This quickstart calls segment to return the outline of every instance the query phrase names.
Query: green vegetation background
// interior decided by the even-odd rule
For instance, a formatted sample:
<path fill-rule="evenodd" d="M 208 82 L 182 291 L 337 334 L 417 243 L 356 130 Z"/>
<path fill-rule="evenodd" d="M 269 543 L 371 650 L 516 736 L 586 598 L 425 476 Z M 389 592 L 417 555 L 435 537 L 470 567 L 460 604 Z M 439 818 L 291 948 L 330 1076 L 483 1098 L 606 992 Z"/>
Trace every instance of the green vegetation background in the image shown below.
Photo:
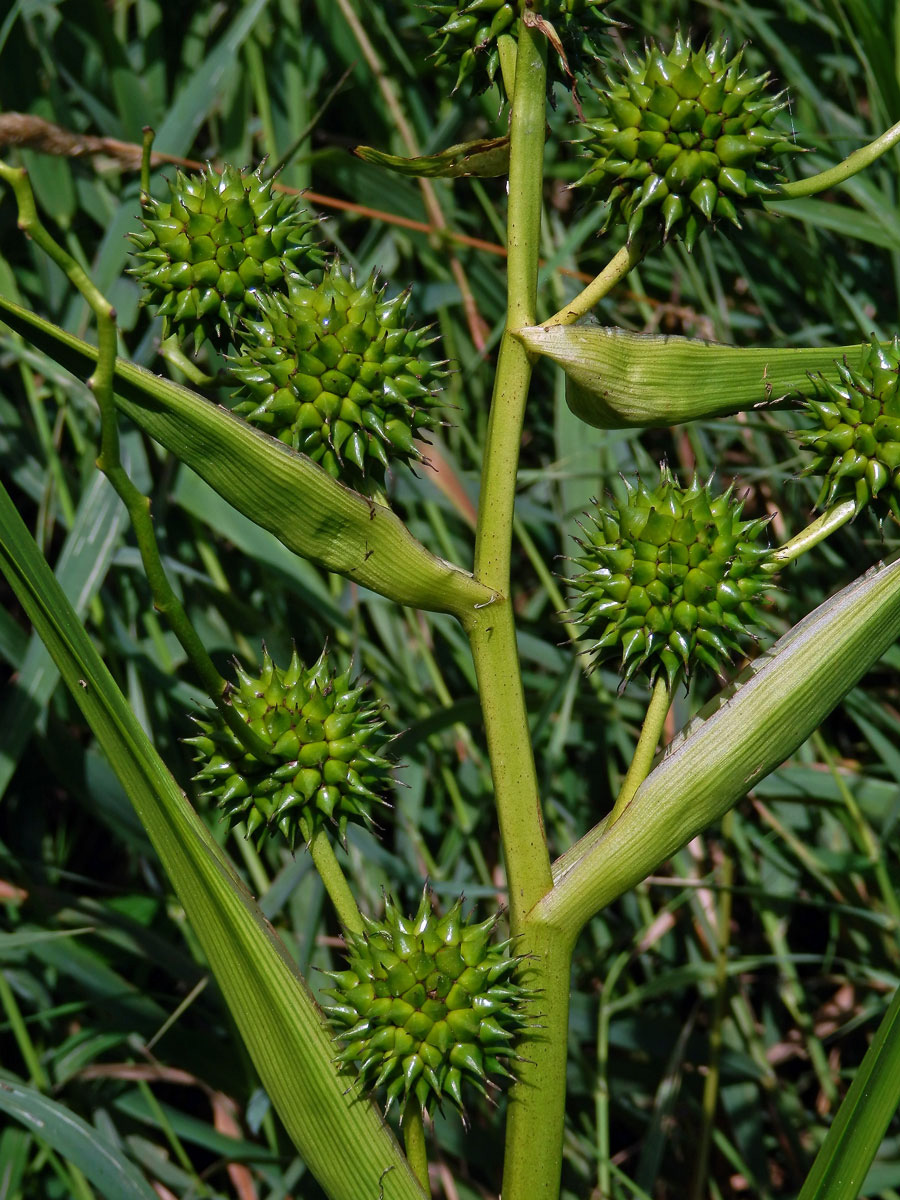
<path fill-rule="evenodd" d="M 899 976 L 900 648 L 893 649 L 816 736 L 740 805 L 724 829 L 713 829 L 592 925 L 575 955 L 565 1196 L 590 1197 L 605 1145 L 613 1154 L 616 1196 L 793 1197 Z M 48 1091 L 122 1145 L 171 1196 L 317 1197 L 319 1193 L 269 1110 L 171 891 L 121 790 L 7 594 L 0 615 L 0 907 L 0 1070 Z M 48 224 L 116 304 L 130 355 L 152 366 L 158 334 L 124 269 L 139 209 L 137 172 L 109 152 L 75 159 L 6 147 L 9 112 L 31 113 L 77 133 L 136 143 L 149 123 L 162 153 L 217 162 L 287 161 L 281 182 L 428 224 L 418 182 L 383 172 L 348 153 L 357 142 L 404 155 L 387 90 L 408 118 L 422 152 L 504 129 L 497 93 L 449 98 L 452 74 L 435 79 L 421 8 L 401 0 L 355 1 L 379 68 L 346 21 L 346 0 L 254 0 L 177 6 L 160 0 L 17 0 L 0 20 L 0 151 L 27 166 Z M 257 662 L 262 641 L 282 660 L 294 642 L 309 661 L 329 638 L 336 659 L 352 659 L 383 699 L 403 782 L 379 839 L 351 829 L 347 857 L 361 904 L 375 912 L 386 888 L 411 907 L 427 877 L 442 904 L 462 891 L 486 915 L 503 891 L 489 780 L 468 649 L 451 619 L 408 613 L 307 565 L 225 506 L 192 475 L 129 429 L 123 441 L 134 477 L 149 490 L 168 565 L 216 661 Z M 630 755 L 647 696 L 636 684 L 618 698 L 612 671 L 586 677 L 555 612 L 579 515 L 592 497 L 621 486 L 617 473 L 656 475 L 659 460 L 748 489 L 747 515 L 770 511 L 779 542 L 804 525 L 815 493 L 798 450 L 770 415 L 640 435 L 587 430 L 567 411 L 559 378 L 543 370 L 533 392 L 523 453 L 515 556 L 522 659 L 550 839 L 559 852 L 608 809 Z M 691 258 L 676 244 L 650 259 L 598 312 L 602 323 L 744 344 L 846 344 L 900 329 L 900 156 L 895 150 L 834 196 L 792 203 L 789 215 L 750 214 L 743 233 L 705 236 Z M 174 640 L 155 617 L 120 506 L 94 470 L 96 415 L 86 390 L 0 328 L 0 470 L 137 714 L 190 795 L 192 767 L 183 739 L 202 700 Z M 322 203 L 324 241 L 361 275 L 378 266 L 394 290 L 412 283 L 416 317 L 434 323 L 456 368 L 447 385 L 449 423 L 435 443 L 436 469 L 396 473 L 391 499 L 420 539 L 457 562 L 471 562 L 471 518 L 505 293 L 502 256 Z M 612 9 L 626 25 L 602 39 L 606 56 L 651 34 L 666 42 L 676 26 L 752 40 L 746 60 L 790 87 L 790 120 L 816 169 L 839 159 L 900 117 L 900 14 L 889 0 L 638 1 Z M 618 242 L 594 234 L 602 216 L 565 188 L 579 173 L 575 107 L 559 89 L 548 142 L 542 309 L 549 314 L 579 286 L 565 271 L 595 272 Z M 236 835 L 227 847 L 315 988 L 327 982 L 314 971 L 339 961 L 338 931 L 307 857 L 271 844 L 260 855 Z M 897 530 L 863 517 L 790 571 L 773 635 L 900 543 Z M 0 199 L 0 292 L 89 337 L 89 312 L 58 271 L 20 238 L 10 197 Z M 503 1099 L 476 1112 L 468 1135 L 453 1116 L 438 1121 L 436 1158 L 448 1200 L 497 1193 Z M 11 1124 L 0 1131 L 0 1198 L 68 1198 L 82 1186 L 30 1130 Z M 503 241 L 504 182 L 464 180 L 435 186 L 447 229 L 496 243 Z M 900 1195 L 900 1125 L 892 1126 L 864 1194 Z M 701 1098 L 710 1063 L 721 1072 L 718 1109 L 704 1115 Z M 694 1177 L 702 1129 L 713 1136 L 708 1173 Z M 701 696 L 678 695 L 676 728 Z"/>

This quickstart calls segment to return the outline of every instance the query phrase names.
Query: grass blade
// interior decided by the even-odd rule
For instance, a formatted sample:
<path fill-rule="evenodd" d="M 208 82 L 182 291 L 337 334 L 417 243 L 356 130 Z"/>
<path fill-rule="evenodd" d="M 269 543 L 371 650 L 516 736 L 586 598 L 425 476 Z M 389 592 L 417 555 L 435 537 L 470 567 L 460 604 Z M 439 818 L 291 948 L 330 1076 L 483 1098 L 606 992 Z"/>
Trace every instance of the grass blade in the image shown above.
<path fill-rule="evenodd" d="M 181 900 L 264 1085 L 303 1158 L 332 1200 L 357 1200 L 361 1196 L 382 1196 L 387 1200 L 420 1200 L 420 1191 L 379 1111 L 335 1073 L 333 1042 L 322 1015 L 279 939 L 153 748 L 96 651 L 4 489 L 0 488 L 0 568 L 54 659 L 63 677 L 134 805 Z"/>
<path fill-rule="evenodd" d="M 856 1200 L 889 1122 L 900 1105 L 900 989 L 898 989 L 840 1107 L 797 1200 Z"/>
<path fill-rule="evenodd" d="M 0 1078 L 0 1111 L 19 1121 L 37 1137 L 58 1152 L 69 1162 L 80 1169 L 108 1200 L 158 1200 L 157 1193 L 144 1179 L 136 1167 L 111 1143 L 96 1130 L 61 1104 L 45 1096 L 35 1089 L 11 1080 Z"/>

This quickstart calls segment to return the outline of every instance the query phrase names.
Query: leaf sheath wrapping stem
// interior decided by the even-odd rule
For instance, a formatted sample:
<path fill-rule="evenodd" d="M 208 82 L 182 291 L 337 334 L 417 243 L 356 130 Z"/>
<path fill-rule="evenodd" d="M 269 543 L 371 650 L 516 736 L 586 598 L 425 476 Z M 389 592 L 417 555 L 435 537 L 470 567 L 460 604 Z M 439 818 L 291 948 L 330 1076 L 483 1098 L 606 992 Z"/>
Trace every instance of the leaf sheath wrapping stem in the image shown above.
<path fill-rule="evenodd" d="M 822 372 L 827 379 L 839 382 L 835 361 L 846 357 L 850 366 L 856 366 L 866 345 L 814 348 L 738 348 L 691 338 L 637 334 L 613 327 L 587 326 L 534 326 L 516 331 L 528 351 L 548 357 L 562 367 L 567 377 L 567 402 L 572 412 L 585 423 L 601 428 L 662 427 L 697 419 L 719 417 L 745 410 L 781 406 L 813 392 L 808 373 Z"/>
<path fill-rule="evenodd" d="M 335 481 L 310 460 L 188 389 L 119 358 L 116 363 L 115 400 L 120 411 L 193 470 L 236 509 L 273 534 L 293 552 L 407 606 L 452 613 L 467 623 L 476 604 L 488 602 L 493 594 L 464 571 L 428 552 L 389 508 L 372 502 Z M 66 369 L 79 376 L 89 372 L 97 358 L 95 348 L 20 307 L 0 298 L 0 313 L 7 324 Z"/>
<path fill-rule="evenodd" d="M 555 886 L 528 916 L 567 931 L 580 928 L 591 916 L 642 879 L 724 813 L 766 775 L 792 754 L 900 635 L 900 560 L 899 556 L 886 565 L 875 567 L 812 612 L 747 669 L 676 738 L 618 820 L 586 835 L 554 866 Z"/>

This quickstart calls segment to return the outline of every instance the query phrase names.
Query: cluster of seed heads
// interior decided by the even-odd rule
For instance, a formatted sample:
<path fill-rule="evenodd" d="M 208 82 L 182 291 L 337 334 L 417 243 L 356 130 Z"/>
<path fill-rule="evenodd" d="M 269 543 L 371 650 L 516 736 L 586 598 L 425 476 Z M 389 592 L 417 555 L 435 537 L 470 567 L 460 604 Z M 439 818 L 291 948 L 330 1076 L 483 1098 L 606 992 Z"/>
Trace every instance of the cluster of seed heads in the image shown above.
<path fill-rule="evenodd" d="M 143 197 L 143 230 L 130 235 L 141 264 L 133 271 L 164 320 L 165 331 L 193 337 L 196 349 L 207 339 L 222 349 L 234 335 L 239 316 L 255 309 L 258 293 L 284 290 L 288 277 L 304 277 L 321 259 L 309 236 L 315 225 L 291 196 L 274 194 L 272 180 L 263 178 L 261 165 L 253 174 L 226 164 L 221 174 L 209 167 L 194 176 L 179 172 L 168 183 L 168 200 Z"/>
<path fill-rule="evenodd" d="M 890 345 L 882 345 L 875 338 L 863 352 L 859 366 L 853 369 L 845 362 L 836 364 L 840 382 L 834 383 L 820 375 L 811 378 L 817 395 L 805 401 L 807 412 L 817 423 L 814 427 L 796 432 L 796 439 L 816 452 L 816 460 L 802 473 L 825 475 L 817 503 L 819 507 L 827 507 L 845 500 L 853 500 L 858 511 L 871 502 L 883 513 L 889 512 L 900 521 L 900 339 L 896 335 Z"/>
<path fill-rule="evenodd" d="M 238 683 L 230 699 L 233 707 L 270 750 L 268 758 L 259 758 L 244 746 L 215 709 L 196 721 L 201 733 L 189 739 L 201 768 L 195 778 L 207 797 L 217 802 L 231 826 L 245 820 L 248 836 L 261 840 L 277 830 L 293 850 L 324 827 L 331 827 L 343 841 L 348 822 L 370 823 L 372 804 L 385 802 L 390 763 L 373 749 L 382 740 L 379 704 L 365 700 L 365 688 L 353 682 L 349 671 L 331 673 L 325 651 L 311 668 L 306 669 L 295 651 L 286 670 L 279 669 L 265 650 L 261 674 L 255 676 L 236 666 Z"/>
<path fill-rule="evenodd" d="M 498 1080 L 511 1079 L 517 1044 L 528 1031 L 527 1007 L 535 997 L 533 991 L 516 981 L 521 958 L 509 954 L 510 942 L 492 943 L 498 916 L 479 923 L 462 916 L 462 897 L 441 917 L 433 912 L 430 894 L 426 888 L 415 916 L 405 918 L 393 900 L 386 897 L 383 921 L 364 918 L 363 933 L 346 933 L 347 969 L 328 973 L 334 985 L 328 992 L 334 1002 L 325 1009 L 343 1045 L 337 1060 L 347 1068 L 355 1067 L 362 1087 L 368 1091 L 384 1090 L 387 1111 L 396 1102 L 403 1109 L 412 1098 L 423 1111 L 432 1112 L 447 1100 L 462 1114 L 467 1086 L 483 1094 Z"/>
<path fill-rule="evenodd" d="M 681 487 L 663 466 L 657 488 L 626 484 L 626 497 L 607 508 L 596 507 L 575 560 L 583 572 L 572 581 L 576 591 L 575 608 L 593 640 L 596 658 L 620 657 L 623 686 L 640 670 L 653 682 L 662 675 L 671 689 L 680 677 L 690 676 L 697 663 L 718 672 L 742 646 L 759 617 L 756 606 L 772 584 L 764 567 L 771 551 L 759 541 L 768 519 L 741 520 L 742 501 L 735 497 L 733 488 L 716 497 L 695 477 L 687 488 Z"/>
<path fill-rule="evenodd" d="M 364 490 L 369 479 L 381 480 L 392 458 L 413 461 L 424 458 L 414 441 L 415 430 L 436 424 L 433 409 L 435 391 L 428 385 L 443 374 L 442 366 L 427 360 L 423 353 L 434 340 L 426 331 L 407 328 L 405 321 L 409 290 L 387 300 L 373 275 L 360 287 L 334 263 L 318 288 L 292 287 L 287 297 L 275 296 L 259 301 L 259 318 L 246 320 L 240 350 L 230 369 L 249 395 L 233 411 L 316 461 L 330 474 Z"/>
<path fill-rule="evenodd" d="M 499 39 L 504 36 L 514 39 L 518 28 L 520 4 L 515 0 L 463 0 L 447 3 L 437 0 L 426 4 L 437 24 L 432 33 L 441 41 L 434 59 L 439 67 L 448 63 L 457 69 L 455 91 L 468 81 L 476 91 L 482 91 L 496 80 L 500 66 Z M 570 81 L 580 65 L 585 47 L 591 48 L 591 33 L 602 25 L 611 23 L 600 11 L 610 0 L 547 0 L 541 7 L 538 29 L 547 37 L 550 44 L 550 63 L 559 64 L 559 75 Z M 555 76 L 554 72 L 548 72 L 548 84 Z"/>
<path fill-rule="evenodd" d="M 606 113 L 601 119 L 587 122 L 586 153 L 591 162 L 576 186 L 588 187 L 609 206 L 604 228 L 624 222 L 629 240 L 643 229 L 664 238 L 681 237 L 690 250 L 702 229 L 720 218 L 739 226 L 739 209 L 777 192 L 776 157 L 799 149 L 787 136 L 770 128 L 786 102 L 781 95 L 766 95 L 769 72 L 754 76 L 741 70 L 743 48 L 729 58 L 724 37 L 695 51 L 679 31 L 670 52 L 651 45 L 643 57 L 624 57 L 622 75 L 610 75 L 596 93 Z"/>
<path fill-rule="evenodd" d="M 143 231 L 131 235 L 141 262 L 134 271 L 164 322 L 164 331 L 193 338 L 196 350 L 206 339 L 222 351 L 235 344 L 238 354 L 228 362 L 232 375 L 245 385 L 248 398 L 235 408 L 240 415 L 310 457 L 333 476 L 370 495 L 383 487 L 385 471 L 393 460 L 410 463 L 424 458 L 415 441 L 421 432 L 437 427 L 435 383 L 444 375 L 443 364 L 430 361 L 423 354 L 433 340 L 427 331 L 406 326 L 409 291 L 387 301 L 374 273 L 359 287 L 335 259 L 322 271 L 325 260 L 308 238 L 313 227 L 295 197 L 274 194 L 272 180 L 227 165 L 220 175 L 210 167 L 195 177 L 177 173 L 165 202 L 145 197 Z"/>

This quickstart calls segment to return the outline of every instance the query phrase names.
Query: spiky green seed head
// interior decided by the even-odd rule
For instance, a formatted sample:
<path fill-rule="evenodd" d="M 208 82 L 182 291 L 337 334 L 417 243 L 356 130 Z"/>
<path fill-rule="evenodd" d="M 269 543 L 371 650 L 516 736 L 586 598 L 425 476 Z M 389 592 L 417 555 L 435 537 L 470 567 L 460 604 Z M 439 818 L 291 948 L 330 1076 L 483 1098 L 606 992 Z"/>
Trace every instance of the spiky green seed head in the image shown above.
<path fill-rule="evenodd" d="M 722 218 L 740 228 L 739 210 L 777 192 L 777 157 L 799 149 L 787 136 L 770 128 L 777 114 L 787 105 L 782 94 L 767 94 L 768 72 L 755 76 L 741 70 L 742 49 L 729 59 L 724 37 L 695 51 L 679 31 L 669 53 L 653 44 L 644 57 L 624 57 L 621 77 L 611 77 L 596 92 L 606 112 L 601 119 L 587 122 L 587 155 L 593 162 L 576 185 L 588 187 L 609 206 L 603 229 L 624 222 L 629 241 L 642 229 L 664 238 L 679 236 L 691 250 L 701 230 Z"/>
<path fill-rule="evenodd" d="M 519 4 L 512 0 L 460 0 L 456 3 L 430 3 L 426 5 L 437 22 L 432 34 L 441 40 L 435 58 L 437 65 L 452 64 L 458 69 L 454 92 L 467 82 L 476 93 L 482 91 L 496 80 L 500 66 L 500 52 L 498 40 L 502 35 L 516 36 Z M 583 50 L 592 30 L 611 21 L 600 11 L 610 0 L 546 0 L 541 9 L 539 28 L 550 41 L 548 81 L 562 77 L 571 82 L 582 61 Z"/>
<path fill-rule="evenodd" d="M 534 992 L 516 981 L 521 957 L 509 955 L 510 942 L 492 943 L 497 916 L 480 923 L 463 917 L 461 898 L 442 917 L 433 913 L 430 894 L 426 888 L 415 916 L 406 919 L 390 897 L 386 897 L 383 921 L 364 918 L 363 934 L 346 933 L 347 970 L 328 973 L 335 986 L 327 992 L 335 1002 L 325 1009 L 343 1045 L 337 1060 L 349 1071 L 355 1063 L 362 1088 L 367 1091 L 384 1090 L 387 1111 L 397 1101 L 402 1109 L 411 1097 L 428 1113 L 447 1100 L 463 1114 L 467 1084 L 483 1094 L 498 1080 L 513 1078 L 511 1067 L 517 1059 L 516 1046 L 528 1029 L 527 1005 L 534 999 Z"/>
<path fill-rule="evenodd" d="M 833 382 L 820 375 L 811 376 L 817 397 L 806 399 L 807 412 L 816 422 L 816 427 L 796 432 L 796 439 L 813 449 L 817 456 L 803 474 L 825 474 L 816 506 L 825 508 L 846 500 L 853 500 L 858 511 L 871 502 L 883 513 L 890 512 L 900 520 L 900 356 L 900 338 L 895 335 L 889 347 L 875 340 L 863 351 L 858 369 L 850 368 L 846 361 L 836 364 L 840 382 Z"/>
<path fill-rule="evenodd" d="M 262 165 L 252 173 L 226 164 L 220 174 L 210 166 L 194 176 L 177 172 L 174 180 L 168 180 L 168 200 L 146 199 L 143 211 L 143 230 L 129 235 L 141 264 L 131 272 L 140 280 L 148 299 L 163 318 L 166 336 L 174 330 L 182 337 L 193 336 L 195 349 L 207 339 L 221 349 L 227 346 L 239 315 L 254 309 L 257 292 L 285 289 L 287 275 L 302 274 L 322 261 L 308 235 L 317 223 L 306 217 L 295 196 L 273 194 L 273 180 L 261 178 Z"/>
<path fill-rule="evenodd" d="M 248 836 L 260 841 L 277 829 L 293 850 L 324 827 L 333 827 L 343 841 L 348 822 L 370 822 L 372 804 L 384 803 L 390 763 L 374 751 L 382 725 L 379 704 L 364 699 L 365 687 L 352 682 L 350 670 L 332 675 L 324 652 L 311 668 L 306 669 L 295 651 L 286 670 L 278 669 L 266 650 L 258 677 L 237 666 L 237 685 L 230 698 L 234 708 L 271 750 L 269 762 L 250 754 L 215 709 L 196 722 L 202 732 L 190 739 L 201 767 L 195 778 L 207 796 L 215 800 L 231 826 L 245 820 Z"/>
<path fill-rule="evenodd" d="M 318 287 L 292 287 L 289 296 L 260 299 L 260 317 L 246 322 L 239 353 L 230 368 L 250 396 L 235 407 L 234 412 L 320 464 L 329 474 L 360 490 L 369 491 L 383 484 L 384 472 L 392 460 L 411 462 L 424 459 L 414 440 L 419 430 L 437 426 L 434 382 L 446 373 L 442 366 L 423 357 L 434 340 L 426 330 L 406 327 L 409 290 L 387 300 L 374 272 L 360 288 L 334 262 Z"/>
<path fill-rule="evenodd" d="M 681 675 L 689 676 L 698 663 L 718 672 L 741 647 L 741 641 L 750 636 L 748 627 L 759 620 L 756 606 L 772 583 L 763 567 L 771 551 L 759 542 L 768 519 L 741 520 L 742 501 L 736 499 L 732 488 L 714 498 L 695 476 L 689 487 L 681 488 L 663 466 L 658 487 L 650 489 L 642 482 L 609 508 L 596 508 L 576 560 L 584 573 L 572 580 L 576 593 L 575 607 L 595 641 L 593 650 L 600 659 L 620 655 L 623 686 L 640 670 L 653 682 L 663 675 L 671 689 Z"/>

